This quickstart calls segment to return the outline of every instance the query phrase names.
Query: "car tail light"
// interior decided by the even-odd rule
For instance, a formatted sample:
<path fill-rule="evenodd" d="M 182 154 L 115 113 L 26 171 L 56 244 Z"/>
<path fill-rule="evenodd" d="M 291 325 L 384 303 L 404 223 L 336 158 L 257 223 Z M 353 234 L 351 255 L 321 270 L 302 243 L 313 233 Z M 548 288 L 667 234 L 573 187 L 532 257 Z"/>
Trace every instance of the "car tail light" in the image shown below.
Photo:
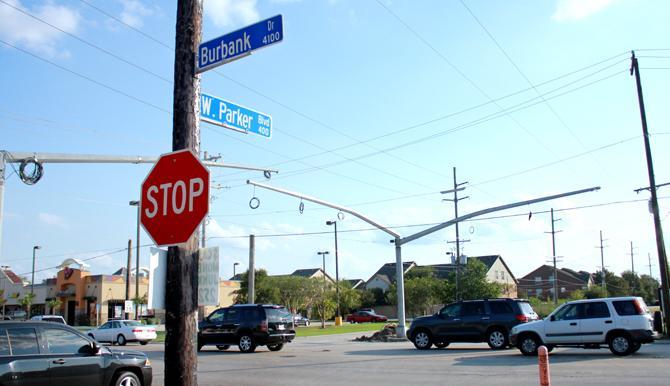
<path fill-rule="evenodd" d="M 520 321 L 520 322 L 524 323 L 528 322 L 528 317 L 524 314 L 519 314 L 515 316 L 516 320 Z"/>
<path fill-rule="evenodd" d="M 139 333 L 145 331 L 141 329 L 133 329 L 132 332 L 135 333 Z"/>
<path fill-rule="evenodd" d="M 635 299 L 633 302 L 636 310 L 639 315 L 641 315 L 645 314 L 645 311 L 641 305 L 638 299 Z"/>
<path fill-rule="evenodd" d="M 260 330 L 264 332 L 267 332 L 268 330 L 268 326 L 267 321 L 262 321 L 260 325 Z"/>

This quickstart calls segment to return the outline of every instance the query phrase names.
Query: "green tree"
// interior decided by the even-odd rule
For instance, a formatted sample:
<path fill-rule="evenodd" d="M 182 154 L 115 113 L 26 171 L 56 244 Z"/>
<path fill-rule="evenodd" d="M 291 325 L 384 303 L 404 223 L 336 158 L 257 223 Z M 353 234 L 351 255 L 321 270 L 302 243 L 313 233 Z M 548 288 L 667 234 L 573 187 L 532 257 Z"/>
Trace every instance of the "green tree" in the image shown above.
<path fill-rule="evenodd" d="M 60 299 L 56 298 L 51 298 L 51 299 L 46 302 L 46 303 L 49 307 L 52 315 L 55 314 L 56 309 L 61 307 L 61 306 L 63 303 Z"/>
<path fill-rule="evenodd" d="M 359 293 L 360 301 L 360 306 L 363 307 L 374 307 L 376 304 L 376 298 L 375 294 L 372 290 L 362 289 L 360 290 L 354 290 Z"/>
<path fill-rule="evenodd" d="M 35 296 L 34 293 L 27 293 L 24 297 L 19 300 L 19 303 L 26 309 L 27 317 L 30 318 L 31 316 L 31 306 L 33 302 Z"/>
<path fill-rule="evenodd" d="M 361 291 L 356 290 L 351 288 L 351 284 L 347 280 L 343 280 L 339 282 L 340 298 L 340 310 L 342 314 L 346 314 L 357 308 L 361 307 L 362 303 L 361 296 Z"/>
<path fill-rule="evenodd" d="M 584 297 L 587 299 L 603 298 L 608 297 L 608 291 L 604 289 L 600 286 L 599 285 L 595 285 L 584 291 Z"/>
<path fill-rule="evenodd" d="M 336 308 L 335 293 L 334 288 L 331 283 L 325 281 L 321 278 L 309 278 L 309 291 L 313 309 L 321 321 L 322 328 L 325 328 L 325 321 L 333 317 L 335 313 Z"/>
<path fill-rule="evenodd" d="M 460 298 L 464 300 L 499 297 L 502 291 L 502 286 L 498 283 L 489 282 L 487 279 L 487 268 L 481 261 L 474 259 L 470 259 L 466 265 L 462 268 L 459 282 L 460 288 Z M 455 286 L 447 285 L 443 292 L 444 300 L 445 303 L 458 299 Z M 454 272 L 449 275 L 449 283 L 455 283 L 456 277 Z"/>
<path fill-rule="evenodd" d="M 442 285 L 442 280 L 426 275 L 421 275 L 408 278 L 404 283 L 405 304 L 408 315 L 412 316 L 432 313 L 432 306 L 440 303 L 440 288 Z M 390 288 L 387 294 L 387 298 L 391 304 L 397 304 L 397 288 L 395 282 Z"/>
<path fill-rule="evenodd" d="M 621 277 L 617 276 L 612 272 L 605 270 L 605 278 L 607 293 L 607 295 L 612 297 L 621 296 L 628 296 L 632 294 L 632 292 L 629 283 Z M 602 271 L 597 271 L 595 275 L 595 283 L 601 283 L 602 277 Z"/>
<path fill-rule="evenodd" d="M 639 296 L 642 296 L 647 304 L 655 304 L 658 300 L 658 288 L 660 287 L 660 283 L 654 278 L 648 275 L 644 274 L 640 276 L 640 289 Z"/>
<path fill-rule="evenodd" d="M 255 303 L 278 303 L 279 293 L 266 283 L 269 277 L 266 270 L 262 269 L 255 270 Z M 244 304 L 248 302 L 248 270 L 243 273 L 240 289 L 235 291 L 235 304 Z"/>

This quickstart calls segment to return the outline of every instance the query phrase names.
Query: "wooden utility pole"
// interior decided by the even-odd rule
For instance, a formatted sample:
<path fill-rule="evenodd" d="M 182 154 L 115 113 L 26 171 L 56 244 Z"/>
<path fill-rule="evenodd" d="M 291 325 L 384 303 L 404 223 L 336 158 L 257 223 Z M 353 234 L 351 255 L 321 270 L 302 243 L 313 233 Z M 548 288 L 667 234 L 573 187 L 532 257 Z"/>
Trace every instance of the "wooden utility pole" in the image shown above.
<path fill-rule="evenodd" d="M 169 247 L 166 284 L 166 329 L 164 371 L 164 382 L 165 386 L 176 385 L 197 386 L 197 313 L 198 235 L 196 230 L 186 243 Z M 198 156 L 200 141 L 199 125 L 199 102 L 200 86 L 199 77 L 195 73 L 197 47 L 200 43 L 202 27 L 202 0 L 179 0 L 177 6 L 173 106 L 173 132 L 172 145 L 173 151 L 188 149 Z"/>
<path fill-rule="evenodd" d="M 554 211 L 551 207 L 551 232 L 544 232 L 547 233 L 551 233 L 552 237 L 552 250 L 553 272 L 554 272 L 553 279 L 553 301 L 556 306 L 558 304 L 558 300 L 557 265 L 556 247 L 555 238 L 555 234 L 561 232 L 560 230 L 558 231 L 555 230 L 555 222 L 560 221 L 560 219 L 554 219 Z"/>
<path fill-rule="evenodd" d="M 631 61 L 631 75 L 635 76 L 643 136 L 651 197 L 650 204 L 653 216 L 657 248 L 662 289 L 661 294 L 662 308 L 664 319 L 665 333 L 670 335 L 670 294 L 669 287 L 670 287 L 666 252 L 660 216 L 653 165 L 646 115 L 640 77 L 638 61 L 633 51 Z"/>

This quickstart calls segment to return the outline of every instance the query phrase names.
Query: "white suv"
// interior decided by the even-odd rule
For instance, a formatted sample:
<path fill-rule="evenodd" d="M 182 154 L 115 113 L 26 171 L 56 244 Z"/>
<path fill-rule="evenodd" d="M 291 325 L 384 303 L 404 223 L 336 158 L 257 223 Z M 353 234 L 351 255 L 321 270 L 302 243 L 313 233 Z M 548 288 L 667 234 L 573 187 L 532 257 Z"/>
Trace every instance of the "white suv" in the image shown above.
<path fill-rule="evenodd" d="M 660 336 L 653 331 L 653 320 L 643 299 L 639 297 L 619 297 L 582 300 L 568 302 L 559 307 L 543 320 L 517 325 L 510 331 L 510 343 L 515 346 L 525 355 L 536 355 L 539 345 L 545 345 L 549 351 L 558 346 L 567 346 L 589 348 L 598 348 L 603 344 L 607 344 L 614 355 L 624 356 L 637 352 L 643 343 L 651 343 Z"/>

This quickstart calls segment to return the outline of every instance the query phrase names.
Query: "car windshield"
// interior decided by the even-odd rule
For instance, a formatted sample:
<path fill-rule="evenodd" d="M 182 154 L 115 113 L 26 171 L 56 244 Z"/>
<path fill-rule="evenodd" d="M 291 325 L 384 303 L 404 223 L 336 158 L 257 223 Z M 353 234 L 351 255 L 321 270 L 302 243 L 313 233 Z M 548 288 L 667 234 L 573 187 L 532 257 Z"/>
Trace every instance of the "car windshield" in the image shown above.
<path fill-rule="evenodd" d="M 267 317 L 269 322 L 279 322 L 287 320 L 291 321 L 291 315 L 286 308 L 283 307 L 279 308 L 267 308 L 265 309 Z"/>
<path fill-rule="evenodd" d="M 135 321 L 126 321 L 123 323 L 127 326 L 141 326 L 143 325 L 139 322 Z"/>

